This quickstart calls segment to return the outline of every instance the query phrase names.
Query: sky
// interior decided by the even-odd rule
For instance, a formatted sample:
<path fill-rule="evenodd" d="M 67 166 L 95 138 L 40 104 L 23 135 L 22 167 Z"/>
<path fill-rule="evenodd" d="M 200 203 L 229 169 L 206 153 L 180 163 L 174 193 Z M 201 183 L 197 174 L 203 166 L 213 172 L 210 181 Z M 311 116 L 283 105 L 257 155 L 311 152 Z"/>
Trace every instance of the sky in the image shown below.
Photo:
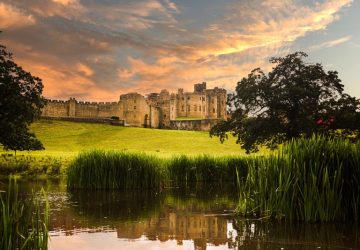
<path fill-rule="evenodd" d="M 282 56 L 297 51 L 307 52 L 309 62 L 320 62 L 326 70 L 337 70 L 345 86 L 345 92 L 360 99 L 360 0 L 176 0 L 0 0 L 0 43 L 13 53 L 14 60 L 26 70 L 43 80 L 45 97 L 52 99 L 68 99 L 73 96 L 79 100 L 104 101 L 118 101 L 120 94 L 135 92 L 145 94 L 166 89 L 175 93 L 179 87 L 191 92 L 194 84 L 206 81 L 209 89 L 216 86 L 232 91 L 240 80 L 248 75 L 252 69 L 260 67 L 267 72 L 273 68 L 268 59 L 274 56 Z"/>

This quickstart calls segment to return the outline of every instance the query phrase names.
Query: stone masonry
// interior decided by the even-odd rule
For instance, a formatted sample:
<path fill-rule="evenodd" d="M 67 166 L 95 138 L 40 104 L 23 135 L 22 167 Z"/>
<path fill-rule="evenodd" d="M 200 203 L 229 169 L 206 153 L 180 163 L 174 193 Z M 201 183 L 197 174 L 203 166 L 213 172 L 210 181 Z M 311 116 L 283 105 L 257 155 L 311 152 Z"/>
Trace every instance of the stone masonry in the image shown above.
<path fill-rule="evenodd" d="M 170 94 L 168 90 L 163 90 L 159 93 L 151 93 L 146 96 L 136 93 L 121 94 L 119 102 L 86 102 L 78 101 L 71 97 L 68 101 L 48 100 L 47 104 L 42 111 L 42 116 L 52 118 L 70 118 L 74 119 L 89 118 L 102 120 L 117 117 L 122 120 L 125 126 L 156 128 L 182 129 L 193 130 L 208 130 L 214 124 L 221 120 L 225 120 L 227 115 L 226 108 L 226 102 L 227 94 L 225 89 L 215 87 L 214 89 L 206 89 L 206 83 L 194 84 L 194 92 L 185 92 L 180 88 L 177 93 Z"/>

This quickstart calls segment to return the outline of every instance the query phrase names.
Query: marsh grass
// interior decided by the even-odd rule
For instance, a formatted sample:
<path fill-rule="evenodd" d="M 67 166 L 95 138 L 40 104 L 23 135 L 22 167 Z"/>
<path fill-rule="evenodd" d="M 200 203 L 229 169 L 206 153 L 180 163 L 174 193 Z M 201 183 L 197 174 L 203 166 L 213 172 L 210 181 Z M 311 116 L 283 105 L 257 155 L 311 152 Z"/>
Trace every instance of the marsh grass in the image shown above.
<path fill-rule="evenodd" d="M 69 167 L 67 177 L 67 185 L 69 189 L 146 189 L 151 189 L 162 188 L 165 169 L 162 167 L 161 160 L 155 157 L 143 154 L 136 154 L 121 152 L 95 150 L 93 151 L 82 153 L 75 159 Z"/>
<path fill-rule="evenodd" d="M 8 250 L 17 249 L 48 249 L 48 235 L 49 213 L 49 206 L 47 201 L 45 192 L 42 189 L 41 194 L 45 199 L 45 204 L 40 204 L 39 200 L 35 198 L 34 192 L 30 198 L 31 200 L 19 197 L 17 184 L 14 180 L 10 179 L 8 188 L 0 194 L 0 212 L 1 216 L 0 225 L 0 249 Z"/>
<path fill-rule="evenodd" d="M 39 156 L 19 155 L 15 156 L 11 154 L 4 154 L 0 156 L 0 176 L 7 178 L 11 175 L 18 175 L 28 177 L 33 177 L 43 175 L 54 177 L 59 177 L 62 173 L 63 169 L 65 169 L 69 163 L 69 161 L 65 159 L 53 157 L 45 156 Z"/>
<path fill-rule="evenodd" d="M 192 187 L 202 185 L 213 185 L 226 186 L 230 185 L 236 188 L 237 180 L 237 172 L 239 173 L 241 179 L 245 178 L 247 174 L 247 169 L 248 161 L 252 159 L 251 157 L 214 157 L 207 155 L 193 156 L 195 157 L 182 155 L 183 156 L 175 156 L 166 162 L 169 178 L 172 182 L 171 186 L 188 187 Z"/>
<path fill-rule="evenodd" d="M 240 184 L 240 199 L 238 209 L 243 215 L 253 215 L 265 218 L 283 218 L 291 220 L 328 222 L 326 221 L 358 221 L 359 214 L 360 176 L 360 144 L 354 144 L 346 140 L 336 139 L 327 139 L 322 137 L 314 136 L 309 139 L 299 139 L 291 141 L 278 152 L 266 157 L 259 158 L 254 161 L 250 161 L 248 174 L 245 181 Z"/>
<path fill-rule="evenodd" d="M 69 189 L 152 189 L 161 189 L 164 187 L 180 187 L 185 188 L 202 186 L 202 185 L 237 186 L 237 179 L 236 172 L 241 173 L 241 178 L 245 178 L 247 171 L 247 159 L 224 157 L 213 157 L 205 155 L 196 157 L 186 156 L 182 156 L 174 157 L 169 159 L 143 154 L 124 152 L 94 150 L 87 152 L 81 153 L 69 166 L 67 177 Z"/>

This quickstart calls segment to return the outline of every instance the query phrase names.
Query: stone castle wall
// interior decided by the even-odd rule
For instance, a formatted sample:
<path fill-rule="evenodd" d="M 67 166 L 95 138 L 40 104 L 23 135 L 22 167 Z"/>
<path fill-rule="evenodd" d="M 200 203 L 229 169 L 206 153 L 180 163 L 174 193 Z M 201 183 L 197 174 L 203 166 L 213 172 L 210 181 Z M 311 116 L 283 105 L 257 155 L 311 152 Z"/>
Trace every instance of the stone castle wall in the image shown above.
<path fill-rule="evenodd" d="M 200 120 L 174 120 L 170 121 L 170 129 L 177 130 L 184 130 L 203 131 L 209 131 L 211 128 L 213 126 L 223 119 L 202 119 Z"/>
<path fill-rule="evenodd" d="M 42 116 L 51 117 L 77 117 L 100 118 L 109 118 L 112 116 L 119 116 L 119 103 L 115 102 L 79 102 L 72 98 L 68 99 L 70 100 L 64 101 L 52 100 L 48 100 L 47 105 L 43 108 L 42 112 Z"/>
<path fill-rule="evenodd" d="M 152 93 L 146 96 L 136 93 L 132 93 L 124 94 L 120 96 L 119 102 L 86 102 L 78 101 L 71 97 L 68 101 L 48 100 L 47 104 L 42 111 L 42 116 L 47 117 L 72 117 L 98 119 L 108 119 L 114 116 L 118 117 L 126 126 L 178 129 L 201 130 L 209 130 L 211 126 L 219 120 L 226 119 L 227 114 L 226 109 L 226 90 L 217 88 L 211 89 L 206 89 L 206 83 L 194 84 L 194 92 L 185 92 L 180 88 L 176 94 L 170 94 L 167 90 L 163 90 L 159 93 Z M 191 120 L 183 121 L 176 121 L 180 118 L 186 120 L 186 118 L 191 118 Z"/>

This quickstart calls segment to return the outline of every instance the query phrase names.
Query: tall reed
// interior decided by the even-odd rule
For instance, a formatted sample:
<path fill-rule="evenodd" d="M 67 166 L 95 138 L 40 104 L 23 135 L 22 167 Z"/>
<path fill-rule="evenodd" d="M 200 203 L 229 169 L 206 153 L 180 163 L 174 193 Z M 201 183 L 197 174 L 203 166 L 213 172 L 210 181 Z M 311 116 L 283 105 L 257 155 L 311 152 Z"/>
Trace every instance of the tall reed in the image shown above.
<path fill-rule="evenodd" d="M 336 139 L 328 139 L 314 135 L 312 138 L 292 140 L 278 152 L 266 157 L 250 162 L 248 175 L 245 182 L 241 184 L 240 200 L 238 209 L 242 214 L 269 217 L 286 218 L 290 220 L 313 221 L 358 220 L 359 213 L 360 177 L 360 144 L 353 144 L 346 140 Z"/>
<path fill-rule="evenodd" d="M 160 189 L 164 183 L 164 178 L 166 169 L 163 168 L 160 159 L 155 157 L 143 154 L 136 154 L 120 152 L 95 150 L 93 151 L 81 153 L 69 166 L 67 183 L 69 189 L 116 189 Z"/>
<path fill-rule="evenodd" d="M 151 189 L 172 186 L 191 187 L 208 184 L 225 186 L 230 185 L 237 187 L 237 177 L 236 172 L 240 173 L 241 178 L 245 178 L 247 173 L 247 165 L 250 158 L 235 158 L 225 157 L 216 158 L 207 155 L 195 157 L 180 156 L 169 159 L 163 159 L 153 156 L 148 155 L 123 152 L 105 151 L 94 150 L 80 154 L 70 165 L 68 169 L 68 189 L 79 189 Z"/>
<path fill-rule="evenodd" d="M 173 158 L 167 161 L 167 168 L 169 173 L 169 177 L 173 184 L 171 185 L 183 187 L 193 187 L 197 185 L 231 185 L 236 188 L 237 184 L 237 173 L 239 173 L 241 179 L 245 178 L 247 174 L 248 162 L 252 160 L 252 157 L 246 157 L 242 158 L 238 157 L 214 157 L 207 155 L 192 157 L 181 155 Z"/>
<path fill-rule="evenodd" d="M 18 185 L 14 180 L 10 179 L 8 189 L 4 192 L 0 194 L 0 212 L 1 216 L 0 225 L 0 249 L 8 250 L 17 249 L 41 249 L 43 250 L 48 248 L 48 234 L 49 212 L 49 206 L 47 201 L 45 192 L 42 190 L 42 196 L 45 197 L 45 206 L 41 207 L 39 200 L 35 198 L 35 194 L 33 193 L 30 199 L 20 198 L 18 194 Z"/>

